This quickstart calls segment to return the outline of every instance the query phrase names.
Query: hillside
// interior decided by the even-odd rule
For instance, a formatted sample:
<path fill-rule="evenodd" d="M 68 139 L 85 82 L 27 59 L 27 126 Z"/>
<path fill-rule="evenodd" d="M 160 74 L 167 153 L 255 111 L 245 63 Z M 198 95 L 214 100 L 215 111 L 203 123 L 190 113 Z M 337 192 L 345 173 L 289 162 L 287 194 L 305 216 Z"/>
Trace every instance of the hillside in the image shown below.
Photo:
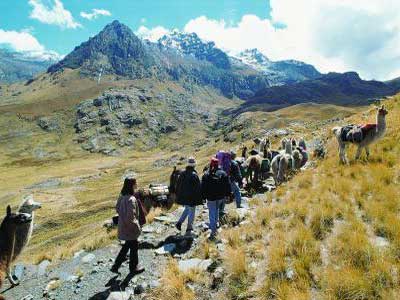
<path fill-rule="evenodd" d="M 341 105 L 365 105 L 383 96 L 392 95 L 399 89 L 394 86 L 383 82 L 362 80 L 355 72 L 342 73 L 331 73 L 324 75 L 312 80 L 308 80 L 288 85 L 271 87 L 257 92 L 255 96 L 244 103 L 236 112 L 260 110 L 268 111 L 274 110 L 295 104 L 307 102 L 326 103 Z"/>
<path fill-rule="evenodd" d="M 40 59 L 36 57 L 25 54 L 14 52 L 4 49 L 0 49 L 0 83 L 11 83 L 21 81 L 25 81 L 34 78 L 37 74 L 45 71 L 51 65 L 55 63 L 54 57 L 50 57 L 47 59 Z"/>
<path fill-rule="evenodd" d="M 340 300 L 357 299 L 398 299 L 400 295 L 398 275 L 400 243 L 399 227 L 400 197 L 400 159 L 399 132 L 400 94 L 384 102 L 389 110 L 387 122 L 388 128 L 385 137 L 371 148 L 372 154 L 368 162 L 364 157 L 359 161 L 351 160 L 350 165 L 339 165 L 336 140 L 332 137 L 331 129 L 337 122 L 308 133 L 308 138 L 314 135 L 327 138 L 327 158 L 315 161 L 315 165 L 298 174 L 290 181 L 271 193 L 257 196 L 250 201 L 250 210 L 248 219 L 236 227 L 223 229 L 221 233 L 222 244 L 210 244 L 205 241 L 198 252 L 200 258 L 212 260 L 216 264 L 210 272 L 182 272 L 177 267 L 179 260 L 173 260 L 163 274 L 160 287 L 152 293 L 154 299 L 161 295 L 166 299 L 217 299 L 336 299 Z M 374 121 L 376 111 L 373 107 L 365 112 L 351 117 L 339 123 L 361 123 Z M 353 147 L 348 154 L 353 159 L 355 152 Z M 211 295 L 204 296 L 204 291 L 210 291 Z"/>

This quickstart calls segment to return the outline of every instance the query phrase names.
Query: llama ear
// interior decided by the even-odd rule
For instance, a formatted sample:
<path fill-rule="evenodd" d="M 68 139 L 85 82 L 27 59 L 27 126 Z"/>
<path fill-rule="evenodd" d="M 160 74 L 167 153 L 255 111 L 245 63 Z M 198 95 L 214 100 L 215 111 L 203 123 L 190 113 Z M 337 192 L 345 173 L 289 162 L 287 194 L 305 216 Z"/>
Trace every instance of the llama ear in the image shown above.
<path fill-rule="evenodd" d="M 11 209 L 10 205 L 8 205 L 6 210 L 7 212 L 7 216 L 10 216 L 11 214 Z"/>

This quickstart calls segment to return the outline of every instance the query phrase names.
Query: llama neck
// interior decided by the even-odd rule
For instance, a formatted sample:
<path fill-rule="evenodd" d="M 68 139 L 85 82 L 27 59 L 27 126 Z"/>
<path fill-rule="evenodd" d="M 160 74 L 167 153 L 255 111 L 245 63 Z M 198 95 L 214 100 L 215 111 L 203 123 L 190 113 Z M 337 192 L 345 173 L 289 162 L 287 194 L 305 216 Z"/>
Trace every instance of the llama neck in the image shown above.
<path fill-rule="evenodd" d="M 14 224 L 5 227 L 3 223 L 0 229 L 0 262 L 6 262 L 6 264 L 4 264 L 0 263 L 0 267 L 1 266 L 7 267 L 13 255 L 15 243 L 15 239 L 16 225 Z"/>
<path fill-rule="evenodd" d="M 378 114 L 377 117 L 377 128 L 378 132 L 383 132 L 386 128 L 386 126 L 385 115 L 382 115 Z"/>

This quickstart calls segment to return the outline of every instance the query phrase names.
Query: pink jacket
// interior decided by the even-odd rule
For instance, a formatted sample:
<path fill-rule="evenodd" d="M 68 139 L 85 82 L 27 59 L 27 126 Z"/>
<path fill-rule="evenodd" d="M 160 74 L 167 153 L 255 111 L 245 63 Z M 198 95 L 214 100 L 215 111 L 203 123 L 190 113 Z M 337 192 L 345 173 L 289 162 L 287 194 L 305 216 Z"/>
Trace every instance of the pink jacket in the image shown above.
<path fill-rule="evenodd" d="M 118 199 L 116 206 L 116 210 L 119 216 L 118 221 L 118 238 L 125 241 L 132 240 L 137 240 L 141 232 L 141 227 L 139 224 L 139 209 L 137 201 L 134 196 L 127 195 L 125 196 L 121 195 Z"/>

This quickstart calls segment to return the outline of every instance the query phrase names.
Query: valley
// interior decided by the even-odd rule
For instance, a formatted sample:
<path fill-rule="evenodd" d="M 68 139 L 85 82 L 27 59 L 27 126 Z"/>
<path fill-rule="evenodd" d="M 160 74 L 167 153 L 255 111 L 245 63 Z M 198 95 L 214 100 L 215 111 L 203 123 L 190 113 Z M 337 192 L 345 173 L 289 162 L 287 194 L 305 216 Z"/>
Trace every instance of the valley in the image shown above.
<path fill-rule="evenodd" d="M 309 167 L 273 192 L 247 199 L 254 212 L 246 223 L 224 229 L 222 250 L 214 245 L 208 245 L 203 235 L 191 255 L 213 260 L 222 265 L 227 276 L 221 288 L 199 295 L 195 293 L 211 284 L 200 274 L 180 274 L 173 259 L 163 259 L 164 274 L 154 273 L 151 277 L 161 277 L 161 284 L 149 295 L 155 299 L 161 295 L 175 295 L 174 280 L 178 281 L 182 299 L 256 299 L 308 299 L 315 294 L 314 299 L 352 299 L 353 295 L 362 295 L 358 299 L 381 299 L 398 294 L 396 287 L 398 280 L 390 272 L 398 273 L 398 235 L 393 228 L 398 229 L 398 205 L 394 200 L 398 195 L 398 135 L 395 129 L 398 124 L 399 96 L 392 96 L 400 91 L 398 79 L 385 82 L 363 80 L 356 72 L 322 74 L 312 65 L 295 60 L 271 61 L 256 49 L 247 50 L 236 56 L 231 56 L 216 47 L 214 43 L 201 40 L 195 33 L 172 32 L 155 42 L 139 39 L 127 25 L 114 21 L 63 58 L 32 76 L 0 83 L 0 205 L 17 208 L 24 196 L 31 195 L 43 205 L 37 213 L 32 241 L 19 259 L 19 263 L 36 264 L 48 260 L 55 264 L 69 264 L 78 251 L 103 253 L 116 238 L 116 230 L 103 226 L 115 214 L 115 204 L 125 174 L 133 172 L 138 175 L 139 187 L 146 187 L 151 183 L 167 183 L 173 167 L 183 168 L 188 156 L 196 156 L 199 173 L 219 149 L 241 151 L 243 146 L 253 149 L 255 138 L 269 137 L 275 150 L 283 137 L 305 138 L 311 153 L 315 144 L 320 141 L 327 149 L 327 158 L 323 160 L 313 159 Z M 389 106 L 388 137 L 373 147 L 374 154 L 370 164 L 365 160 L 352 163 L 348 168 L 336 164 L 336 145 L 331 133 L 331 127 L 351 122 L 364 123 L 373 121 L 374 105 L 383 102 Z M 340 269 L 356 283 L 350 287 L 338 281 Z M 367 177 L 384 185 L 383 192 L 390 200 L 379 198 L 379 191 Z M 170 211 L 151 210 L 149 222 L 161 213 L 176 214 L 175 204 Z M 375 247 L 374 242 L 378 237 L 390 242 L 390 247 Z M 362 276 L 362 272 L 367 272 L 376 288 Z M 368 192 L 352 188 L 352 184 L 365 187 Z M 196 292 L 186 286 L 188 281 L 196 285 Z M 242 266 L 228 258 L 237 255 Z M 176 274 L 169 282 L 166 272 Z M 353 230 L 360 234 L 353 239 L 350 234 Z M 353 255 L 363 262 L 360 266 L 353 259 Z M 147 251 L 146 256 L 149 262 L 153 254 Z M 259 263 L 266 272 L 255 269 Z M 372 194 L 377 200 L 369 202 Z M 344 264 L 334 264 L 335 259 Z"/>

